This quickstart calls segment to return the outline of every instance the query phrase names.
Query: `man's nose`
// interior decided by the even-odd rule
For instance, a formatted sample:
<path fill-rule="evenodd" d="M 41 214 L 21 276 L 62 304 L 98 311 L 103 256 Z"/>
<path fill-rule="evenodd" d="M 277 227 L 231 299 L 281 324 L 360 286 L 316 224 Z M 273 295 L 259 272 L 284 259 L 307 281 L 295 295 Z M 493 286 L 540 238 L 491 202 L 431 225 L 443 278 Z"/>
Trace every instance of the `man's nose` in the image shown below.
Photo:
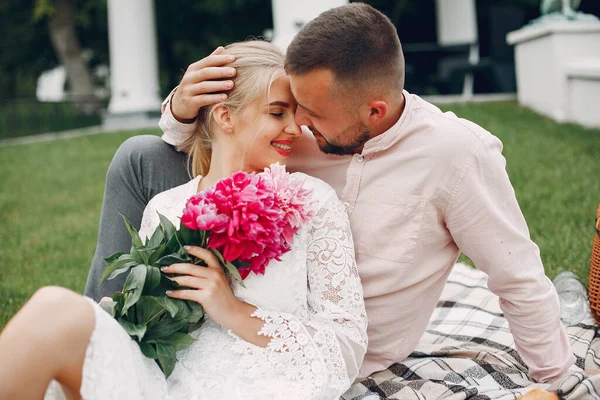
<path fill-rule="evenodd" d="M 311 126 L 312 122 L 309 117 L 307 113 L 300 107 L 299 106 L 296 110 L 295 115 L 295 121 L 297 125 L 301 126 L 305 125 L 306 126 Z"/>

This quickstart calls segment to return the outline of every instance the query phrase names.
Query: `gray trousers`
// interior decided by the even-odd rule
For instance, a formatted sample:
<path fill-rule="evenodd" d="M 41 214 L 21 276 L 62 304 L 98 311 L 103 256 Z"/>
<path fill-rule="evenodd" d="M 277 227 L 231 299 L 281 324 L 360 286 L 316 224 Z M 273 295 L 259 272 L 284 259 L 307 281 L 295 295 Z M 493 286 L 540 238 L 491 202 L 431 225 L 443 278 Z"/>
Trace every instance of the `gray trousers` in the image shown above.
<path fill-rule="evenodd" d="M 96 249 L 85 287 L 85 295 L 98 301 L 104 296 L 111 296 L 115 292 L 122 290 L 126 276 L 124 274 L 112 280 L 101 281 L 101 276 L 106 266 L 105 258 L 116 252 L 129 253 L 131 246 L 131 238 L 120 215 L 125 215 L 138 230 L 145 206 L 156 194 L 190 181 L 186 166 L 186 155 L 177 151 L 157 136 L 143 135 L 130 138 L 121 145 L 115 154 L 108 168 Z"/>

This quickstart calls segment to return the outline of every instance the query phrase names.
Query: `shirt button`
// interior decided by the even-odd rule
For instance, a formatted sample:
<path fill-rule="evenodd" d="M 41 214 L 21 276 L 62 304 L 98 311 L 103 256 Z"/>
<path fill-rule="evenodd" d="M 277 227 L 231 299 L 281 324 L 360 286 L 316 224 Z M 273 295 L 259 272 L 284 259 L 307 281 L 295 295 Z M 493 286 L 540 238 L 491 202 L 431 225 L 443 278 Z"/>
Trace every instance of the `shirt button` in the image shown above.
<path fill-rule="evenodd" d="M 351 207 L 350 206 L 350 203 L 348 202 L 343 202 L 343 205 L 347 208 Z"/>
<path fill-rule="evenodd" d="M 363 162 L 364 158 L 362 155 L 358 155 L 357 157 L 357 161 L 360 163 L 361 162 Z"/>

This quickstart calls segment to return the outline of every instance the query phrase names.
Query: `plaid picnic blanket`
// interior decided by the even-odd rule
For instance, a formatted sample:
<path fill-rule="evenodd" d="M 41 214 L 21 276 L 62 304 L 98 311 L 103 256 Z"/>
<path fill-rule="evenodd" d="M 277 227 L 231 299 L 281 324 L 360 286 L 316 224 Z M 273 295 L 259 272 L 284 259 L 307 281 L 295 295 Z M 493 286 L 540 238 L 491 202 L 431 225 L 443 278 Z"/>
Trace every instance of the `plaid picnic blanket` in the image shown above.
<path fill-rule="evenodd" d="M 413 353 L 405 360 L 354 385 L 341 398 L 345 400 L 375 399 L 429 400 L 438 399 L 456 400 L 461 399 L 484 400 L 492 399 L 503 400 L 515 399 L 537 387 L 555 391 L 564 399 L 600 399 L 600 375 L 585 377 L 582 371 L 576 371 L 552 385 L 533 383 L 527 375 L 527 368 L 515 350 L 514 341 L 499 305 L 498 298 L 487 288 L 487 277 L 484 273 L 463 264 L 457 264 L 452 271 L 427 329 Z M 567 330 L 573 351 L 577 358 L 576 366 L 582 369 L 600 369 L 600 334 L 590 319 L 586 323 L 568 327 Z"/>

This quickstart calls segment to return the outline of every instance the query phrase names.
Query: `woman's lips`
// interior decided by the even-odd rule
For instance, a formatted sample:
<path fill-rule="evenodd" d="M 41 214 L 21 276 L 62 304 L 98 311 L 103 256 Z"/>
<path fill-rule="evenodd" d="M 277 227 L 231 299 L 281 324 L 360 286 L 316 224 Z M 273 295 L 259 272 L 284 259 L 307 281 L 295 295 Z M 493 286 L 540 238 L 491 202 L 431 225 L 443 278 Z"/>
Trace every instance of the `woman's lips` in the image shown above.
<path fill-rule="evenodd" d="M 278 141 L 272 141 L 271 144 L 278 153 L 285 157 L 289 157 L 292 153 L 291 148 L 292 141 L 288 140 L 282 140 Z"/>

